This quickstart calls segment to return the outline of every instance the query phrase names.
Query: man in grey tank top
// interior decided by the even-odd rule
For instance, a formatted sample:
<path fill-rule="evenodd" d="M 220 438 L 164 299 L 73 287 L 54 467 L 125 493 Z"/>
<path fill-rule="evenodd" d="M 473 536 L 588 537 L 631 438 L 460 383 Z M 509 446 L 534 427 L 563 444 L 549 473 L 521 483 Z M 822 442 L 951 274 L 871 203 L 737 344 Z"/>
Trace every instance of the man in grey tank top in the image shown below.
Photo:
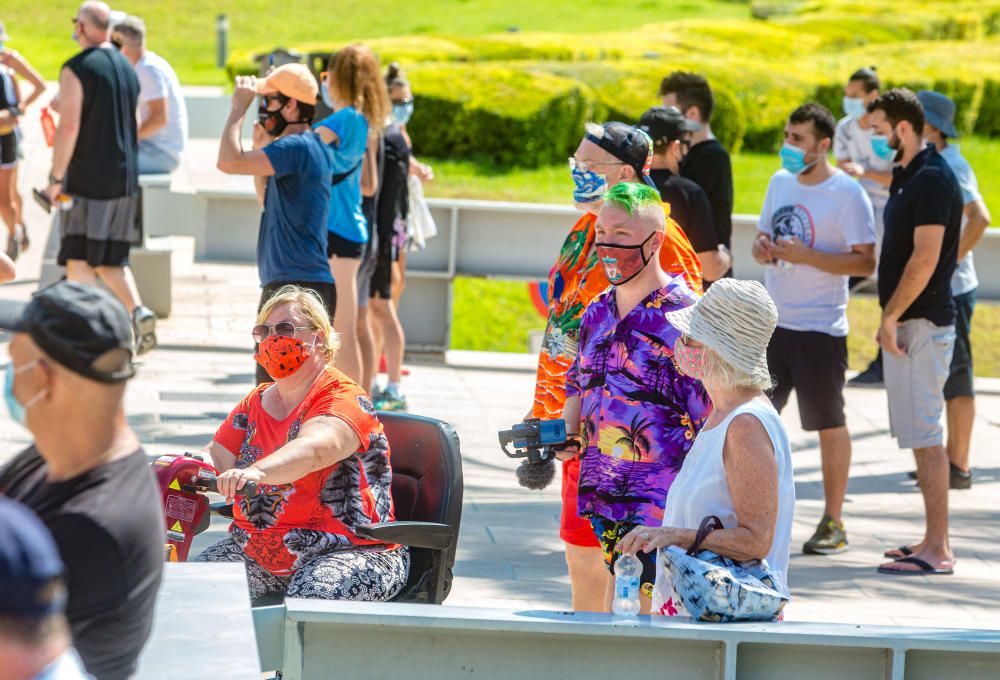
<path fill-rule="evenodd" d="M 96 286 L 98 276 L 113 291 L 131 315 L 137 354 L 145 353 L 156 345 L 154 313 L 142 305 L 134 277 L 128 265 L 131 246 L 142 241 L 138 222 L 139 196 L 137 164 L 137 114 L 139 83 L 130 63 L 108 42 L 111 9 L 104 2 L 85 2 L 73 18 L 73 38 L 83 49 L 60 68 L 59 93 L 51 105 L 60 115 L 53 147 L 53 158 L 46 193 L 52 205 L 59 206 L 60 244 L 57 262 L 65 267 L 68 280 Z"/>

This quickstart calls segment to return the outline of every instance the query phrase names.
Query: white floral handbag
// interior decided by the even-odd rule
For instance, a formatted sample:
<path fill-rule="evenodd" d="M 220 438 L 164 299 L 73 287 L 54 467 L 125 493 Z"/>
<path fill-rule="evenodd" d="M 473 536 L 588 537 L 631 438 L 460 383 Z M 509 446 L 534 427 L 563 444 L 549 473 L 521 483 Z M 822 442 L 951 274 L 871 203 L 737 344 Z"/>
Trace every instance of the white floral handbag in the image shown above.
<path fill-rule="evenodd" d="M 702 522 L 692 546 L 686 551 L 674 545 L 660 550 L 658 558 L 670 580 L 673 593 L 694 620 L 721 623 L 778 620 L 789 598 L 782 593 L 779 576 L 770 570 L 765 560 L 738 562 L 708 550 L 700 550 L 700 546 L 711 531 L 724 528 L 721 521 L 717 516 L 707 516 Z"/>

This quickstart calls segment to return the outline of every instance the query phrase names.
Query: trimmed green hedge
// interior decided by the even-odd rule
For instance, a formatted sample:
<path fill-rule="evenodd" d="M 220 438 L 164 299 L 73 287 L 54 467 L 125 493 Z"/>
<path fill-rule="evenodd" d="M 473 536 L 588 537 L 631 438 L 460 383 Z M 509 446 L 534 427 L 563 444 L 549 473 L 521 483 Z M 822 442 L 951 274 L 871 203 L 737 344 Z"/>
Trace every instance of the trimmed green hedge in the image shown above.
<path fill-rule="evenodd" d="M 562 160 L 576 147 L 586 120 L 635 122 L 646 108 L 656 104 L 660 79 L 673 70 L 699 71 L 709 79 L 717 98 L 712 131 L 729 150 L 773 151 L 779 147 L 787 114 L 805 101 L 820 101 L 840 118 L 844 81 L 859 66 L 877 65 L 886 87 L 932 88 L 949 94 L 958 104 L 960 131 L 1000 137 L 1000 0 L 908 1 L 904 12 L 897 12 L 898 0 L 774 0 L 753 3 L 754 13 L 768 20 L 685 20 L 648 25 L 628 32 L 568 36 L 549 33 L 514 33 L 479 37 L 417 36 L 385 38 L 368 42 L 384 63 L 398 60 L 407 68 L 418 101 L 411 130 L 418 153 L 453 158 L 484 157 L 497 164 L 532 167 Z M 238 54 L 229 63 L 230 74 L 256 72 L 253 54 Z M 340 47 L 334 43 L 295 46 L 303 54 L 327 53 Z"/>
<path fill-rule="evenodd" d="M 564 160 L 578 145 L 586 121 L 603 119 L 605 111 L 590 88 L 576 81 L 539 70 L 518 68 L 500 64 L 475 64 L 436 63 L 416 66 L 407 71 L 417 98 L 411 126 L 416 152 L 437 157 L 484 157 L 502 165 L 533 167 Z"/>

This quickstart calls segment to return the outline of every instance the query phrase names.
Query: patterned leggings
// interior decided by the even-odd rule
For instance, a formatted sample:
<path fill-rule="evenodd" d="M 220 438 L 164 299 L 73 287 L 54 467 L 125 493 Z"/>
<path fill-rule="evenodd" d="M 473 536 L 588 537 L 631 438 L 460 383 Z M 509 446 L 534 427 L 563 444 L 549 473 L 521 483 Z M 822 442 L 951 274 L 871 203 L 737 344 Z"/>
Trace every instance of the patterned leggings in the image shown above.
<path fill-rule="evenodd" d="M 291 576 L 275 576 L 248 557 L 232 538 L 228 538 L 207 548 L 192 561 L 199 562 L 245 562 L 251 600 L 273 594 L 283 594 L 288 597 L 299 598 L 369 601 L 389 601 L 406 585 L 410 563 L 409 551 L 404 547 L 386 551 L 366 550 L 335 551 L 318 556 L 308 561 Z"/>

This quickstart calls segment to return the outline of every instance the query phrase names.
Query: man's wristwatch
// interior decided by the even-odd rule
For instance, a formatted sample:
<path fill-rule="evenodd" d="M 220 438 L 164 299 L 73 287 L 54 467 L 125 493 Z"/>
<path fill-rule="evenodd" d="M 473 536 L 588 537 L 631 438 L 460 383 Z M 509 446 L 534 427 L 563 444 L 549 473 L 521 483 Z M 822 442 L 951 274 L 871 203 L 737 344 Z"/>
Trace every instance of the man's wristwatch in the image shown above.
<path fill-rule="evenodd" d="M 62 184 L 64 178 L 57 178 L 50 172 L 48 177 L 49 185 L 53 185 Z"/>

